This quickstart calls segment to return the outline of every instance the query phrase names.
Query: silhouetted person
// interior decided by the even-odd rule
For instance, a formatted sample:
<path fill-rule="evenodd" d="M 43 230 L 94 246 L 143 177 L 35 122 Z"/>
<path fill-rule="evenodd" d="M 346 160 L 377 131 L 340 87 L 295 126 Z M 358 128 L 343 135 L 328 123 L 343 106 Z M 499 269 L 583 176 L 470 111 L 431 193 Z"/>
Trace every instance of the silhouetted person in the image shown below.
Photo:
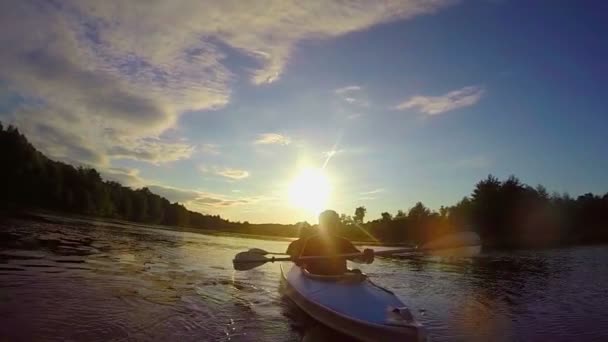
<path fill-rule="evenodd" d="M 337 235 L 340 224 L 340 220 L 338 214 L 332 210 L 327 210 L 320 214 L 319 219 L 319 227 L 314 235 L 307 238 L 301 238 L 293 242 L 288 248 L 287 253 L 294 258 L 306 256 L 336 256 L 342 254 L 361 253 L 350 241 Z M 304 264 L 306 268 L 310 273 L 322 275 L 340 275 L 347 271 L 346 257 L 333 257 L 325 259 L 299 262 L 297 264 Z M 368 263 L 373 262 L 374 257 L 373 250 L 365 248 L 363 257 L 359 258 L 348 258 L 351 260 Z"/>

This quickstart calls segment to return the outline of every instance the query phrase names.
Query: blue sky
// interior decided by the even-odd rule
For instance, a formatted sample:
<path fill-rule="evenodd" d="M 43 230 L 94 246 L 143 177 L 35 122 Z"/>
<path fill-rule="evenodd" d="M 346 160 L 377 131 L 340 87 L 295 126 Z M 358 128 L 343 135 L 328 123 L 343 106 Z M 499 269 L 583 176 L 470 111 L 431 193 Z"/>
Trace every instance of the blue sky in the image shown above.
<path fill-rule="evenodd" d="M 469 193 L 476 182 L 490 173 L 504 178 L 513 173 L 529 184 L 543 183 L 550 190 L 574 194 L 608 192 L 607 78 L 608 74 L 607 3 L 602 1 L 412 1 L 308 2 L 266 1 L 247 4 L 229 1 L 204 3 L 200 1 L 152 2 L 89 1 L 41 2 L 6 1 L 0 5 L 0 59 L 4 65 L 0 73 L 0 121 L 16 124 L 39 149 L 54 158 L 98 168 L 104 176 L 134 187 L 150 186 L 152 190 L 195 210 L 253 222 L 278 222 L 315 221 L 313 211 L 291 205 L 288 196 L 290 185 L 303 169 L 324 167 L 332 189 L 327 206 L 350 215 L 359 204 L 367 207 L 369 218 L 411 207 L 419 199 L 432 208 L 452 204 Z"/>

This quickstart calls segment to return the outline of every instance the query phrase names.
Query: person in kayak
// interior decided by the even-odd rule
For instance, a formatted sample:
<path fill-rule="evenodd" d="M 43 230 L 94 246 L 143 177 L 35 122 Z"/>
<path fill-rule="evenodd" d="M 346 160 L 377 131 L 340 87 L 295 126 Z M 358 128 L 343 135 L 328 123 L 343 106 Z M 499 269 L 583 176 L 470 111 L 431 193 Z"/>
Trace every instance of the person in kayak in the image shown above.
<path fill-rule="evenodd" d="M 350 241 L 337 235 L 339 233 L 340 221 L 338 214 L 332 210 L 327 210 L 319 215 L 319 226 L 314 235 L 293 241 L 288 248 L 287 252 L 294 259 L 305 256 L 334 256 L 342 254 L 361 253 Z M 348 271 L 347 267 L 346 258 L 340 257 L 332 257 L 332 258 L 317 260 L 312 260 L 301 262 L 296 261 L 297 264 L 305 264 L 305 267 L 310 273 L 322 275 L 339 275 Z M 350 258 L 349 259 L 357 262 L 370 263 L 374 261 L 374 253 L 372 249 L 364 249 L 362 257 Z"/>

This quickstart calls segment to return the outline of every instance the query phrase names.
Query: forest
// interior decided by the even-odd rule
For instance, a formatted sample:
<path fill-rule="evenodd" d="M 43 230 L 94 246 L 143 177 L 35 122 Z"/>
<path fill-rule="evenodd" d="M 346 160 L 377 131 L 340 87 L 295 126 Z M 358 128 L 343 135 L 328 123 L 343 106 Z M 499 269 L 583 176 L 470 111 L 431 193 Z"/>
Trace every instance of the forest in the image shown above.
<path fill-rule="evenodd" d="M 550 193 L 541 185 L 533 187 L 523 183 L 514 176 L 502 181 L 490 175 L 475 185 L 471 194 L 452 206 L 443 206 L 435 212 L 419 202 L 408 210 L 400 210 L 396 213 L 383 212 L 380 218 L 365 221 L 366 207 L 356 207 L 353 216 L 342 214 L 342 235 L 355 241 L 391 243 L 418 243 L 429 240 L 446 233 L 464 230 L 478 231 L 486 248 L 534 248 L 570 245 L 608 243 L 608 192 L 602 196 L 589 193 L 574 198 L 567 194 Z M 132 189 L 116 182 L 103 180 L 98 171 L 92 168 L 80 167 L 49 159 L 28 142 L 27 138 L 14 126 L 4 127 L 0 122 L 0 175 L 3 185 L 0 194 L 0 207 L 5 213 L 17 210 L 49 210 L 54 212 L 117 219 L 142 223 L 250 234 L 294 237 L 298 235 L 298 228 L 310 225 L 304 222 L 291 225 L 271 224 L 254 224 L 229 221 L 219 216 L 190 211 L 179 203 L 173 203 L 146 188 Z"/>

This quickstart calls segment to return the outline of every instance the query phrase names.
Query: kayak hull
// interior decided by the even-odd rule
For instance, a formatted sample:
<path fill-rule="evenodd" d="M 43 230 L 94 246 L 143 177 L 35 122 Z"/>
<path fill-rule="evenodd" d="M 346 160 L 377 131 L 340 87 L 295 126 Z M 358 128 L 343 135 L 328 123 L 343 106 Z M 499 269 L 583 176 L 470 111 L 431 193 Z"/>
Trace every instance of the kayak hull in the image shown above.
<path fill-rule="evenodd" d="M 374 284 L 363 275 L 338 279 L 325 279 L 321 277 L 311 276 L 299 267 L 294 265 L 288 272 L 281 266 L 282 281 L 285 294 L 301 309 L 314 319 L 327 326 L 346 335 L 362 341 L 424 341 L 426 336 L 423 327 L 411 315 L 403 303 L 391 292 Z"/>

